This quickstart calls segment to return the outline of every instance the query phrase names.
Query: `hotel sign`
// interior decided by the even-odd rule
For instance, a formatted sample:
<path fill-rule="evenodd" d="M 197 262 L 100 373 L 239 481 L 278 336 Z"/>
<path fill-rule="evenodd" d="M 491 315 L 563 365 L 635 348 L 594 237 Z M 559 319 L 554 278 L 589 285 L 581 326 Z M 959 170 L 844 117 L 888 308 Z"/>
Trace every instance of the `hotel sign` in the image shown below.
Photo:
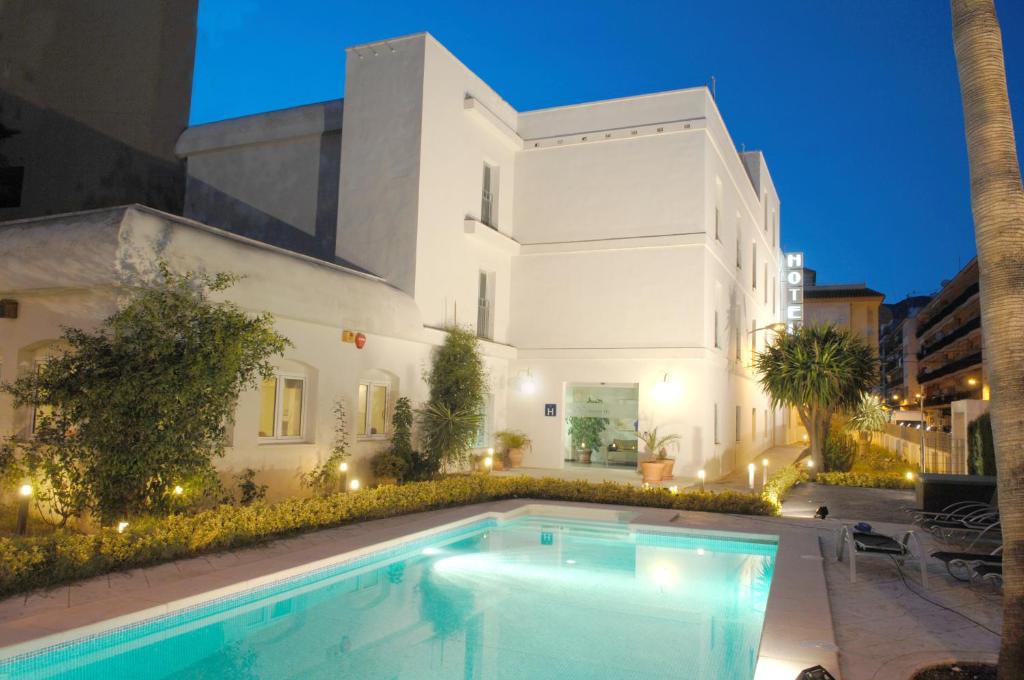
<path fill-rule="evenodd" d="M 804 256 L 802 252 L 784 254 L 784 278 L 783 293 L 785 320 L 789 332 L 803 325 L 804 263 Z"/>

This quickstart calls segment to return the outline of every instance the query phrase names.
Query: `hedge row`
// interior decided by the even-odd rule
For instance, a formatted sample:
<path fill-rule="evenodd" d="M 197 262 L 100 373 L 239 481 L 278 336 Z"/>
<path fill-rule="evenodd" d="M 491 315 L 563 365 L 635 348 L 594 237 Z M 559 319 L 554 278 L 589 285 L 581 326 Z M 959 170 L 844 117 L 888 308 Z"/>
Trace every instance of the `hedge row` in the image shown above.
<path fill-rule="evenodd" d="M 915 480 L 906 478 L 905 474 L 888 472 L 879 473 L 859 472 L 824 472 L 818 474 L 816 480 L 820 484 L 851 487 L 858 487 L 892 489 L 915 489 Z"/>
<path fill-rule="evenodd" d="M 311 498 L 294 498 L 271 504 L 256 504 L 242 507 L 226 505 L 196 514 L 134 520 L 122 534 L 108 527 L 93 535 L 59 531 L 42 537 L 0 538 L 0 596 L 54 586 L 99 575 L 219 551 L 235 549 L 306 531 L 436 509 L 513 498 L 573 501 L 698 511 L 762 515 L 776 515 L 777 505 L 757 495 L 734 492 L 689 492 L 674 494 L 663 488 L 646 489 L 608 482 L 597 484 L 580 481 L 473 475 L 370 489 L 354 493 Z"/>
<path fill-rule="evenodd" d="M 788 465 L 778 470 L 770 476 L 762 491 L 762 498 L 778 510 L 781 506 L 782 502 L 792 487 L 799 483 L 808 481 L 807 472 L 795 465 Z"/>

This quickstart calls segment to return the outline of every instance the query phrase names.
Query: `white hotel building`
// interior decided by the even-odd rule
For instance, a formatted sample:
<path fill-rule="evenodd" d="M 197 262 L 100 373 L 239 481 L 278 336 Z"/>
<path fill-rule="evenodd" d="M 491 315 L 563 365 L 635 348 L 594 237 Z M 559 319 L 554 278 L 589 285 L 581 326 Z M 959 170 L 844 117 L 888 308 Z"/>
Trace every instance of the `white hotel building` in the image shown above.
<path fill-rule="evenodd" d="M 366 475 L 367 458 L 386 443 L 391 406 L 399 395 L 420 403 L 427 394 L 421 375 L 447 324 L 474 326 L 488 365 L 491 390 L 483 447 L 498 428 L 522 429 L 534 440 L 524 465 L 555 469 L 574 465 L 565 416 L 598 415 L 611 421 L 591 465 L 636 466 L 630 444 L 637 429 L 679 433 L 675 474 L 691 478 L 701 467 L 714 479 L 788 438 L 783 411 L 773 412 L 749 365 L 772 331 L 763 328 L 781 319 L 779 199 L 761 152 L 737 152 L 708 88 L 703 87 L 519 113 L 427 33 L 348 48 L 344 99 L 188 128 L 177 143 L 189 173 L 184 218 L 136 206 L 0 223 L 0 297 L 19 301 L 18 319 L 0 319 L 0 376 L 9 381 L 55 352 L 61 325 L 93 325 L 113 308 L 118 288 L 149 272 L 158 257 L 183 270 L 232 271 L 247 276 L 228 295 L 246 309 L 271 312 L 295 346 L 281 362 L 278 383 L 242 396 L 225 471 L 253 467 L 282 491 L 297 473 L 328 454 L 333 426 L 332 403 L 342 397 L 349 405 L 359 474 Z M 32 419 L 0 400 L 0 433 L 27 433 Z M 347 330 L 366 334 L 364 349 L 341 339 Z"/>

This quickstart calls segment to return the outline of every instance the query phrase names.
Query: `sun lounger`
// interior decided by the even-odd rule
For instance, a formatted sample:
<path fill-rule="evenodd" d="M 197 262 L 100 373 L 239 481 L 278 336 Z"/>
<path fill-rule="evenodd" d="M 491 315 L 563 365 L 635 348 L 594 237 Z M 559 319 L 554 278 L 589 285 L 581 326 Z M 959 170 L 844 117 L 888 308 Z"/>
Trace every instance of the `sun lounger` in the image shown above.
<path fill-rule="evenodd" d="M 983 553 L 940 551 L 931 553 L 931 557 L 943 562 L 951 576 L 962 581 L 972 581 L 972 569 L 979 565 L 1001 565 L 1002 561 L 1001 547 L 992 553 Z M 963 576 L 957 574 L 962 571 Z"/>
<path fill-rule="evenodd" d="M 837 544 L 837 559 L 842 562 L 844 551 L 849 550 L 850 576 L 851 582 L 856 582 L 856 561 L 858 555 L 879 555 L 892 558 L 901 566 L 908 557 L 913 557 L 919 561 L 922 586 L 927 587 L 927 575 L 926 564 L 919 544 L 913 531 L 906 531 L 899 540 L 889 536 L 872 532 L 859 532 L 851 529 L 846 525 L 842 526 Z"/>

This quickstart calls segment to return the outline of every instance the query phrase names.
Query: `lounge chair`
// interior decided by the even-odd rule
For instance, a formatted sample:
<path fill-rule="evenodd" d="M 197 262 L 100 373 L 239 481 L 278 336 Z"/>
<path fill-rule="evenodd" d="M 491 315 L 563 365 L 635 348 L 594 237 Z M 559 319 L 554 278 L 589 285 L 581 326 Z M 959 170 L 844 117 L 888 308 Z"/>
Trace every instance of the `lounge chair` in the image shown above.
<path fill-rule="evenodd" d="M 994 505 L 977 501 L 961 501 L 949 505 L 939 511 L 924 511 L 908 508 L 907 510 L 912 516 L 912 524 L 923 525 L 931 521 L 937 521 L 961 518 L 965 516 L 980 510 L 984 510 L 993 511 L 997 509 Z"/>
<path fill-rule="evenodd" d="M 972 570 L 979 565 L 1001 565 L 1002 561 L 1001 546 L 991 553 L 982 553 L 939 551 L 931 553 L 931 557 L 943 562 L 951 576 L 960 581 L 972 581 Z M 961 571 L 963 576 L 957 574 Z"/>
<path fill-rule="evenodd" d="M 987 581 L 995 585 L 1001 586 L 1003 582 L 1002 568 L 1002 564 L 978 564 L 973 567 L 973 575 L 982 580 Z"/>
<path fill-rule="evenodd" d="M 856 582 L 856 563 L 857 555 L 879 555 L 893 558 L 901 567 L 907 557 L 913 557 L 919 561 L 922 586 L 927 587 L 927 566 L 918 541 L 912 530 L 907 530 L 899 540 L 889 536 L 872 532 L 860 532 L 850 529 L 847 525 L 843 525 L 840 532 L 836 553 L 838 561 L 842 561 L 844 551 L 849 548 L 850 578 L 851 582 Z"/>

